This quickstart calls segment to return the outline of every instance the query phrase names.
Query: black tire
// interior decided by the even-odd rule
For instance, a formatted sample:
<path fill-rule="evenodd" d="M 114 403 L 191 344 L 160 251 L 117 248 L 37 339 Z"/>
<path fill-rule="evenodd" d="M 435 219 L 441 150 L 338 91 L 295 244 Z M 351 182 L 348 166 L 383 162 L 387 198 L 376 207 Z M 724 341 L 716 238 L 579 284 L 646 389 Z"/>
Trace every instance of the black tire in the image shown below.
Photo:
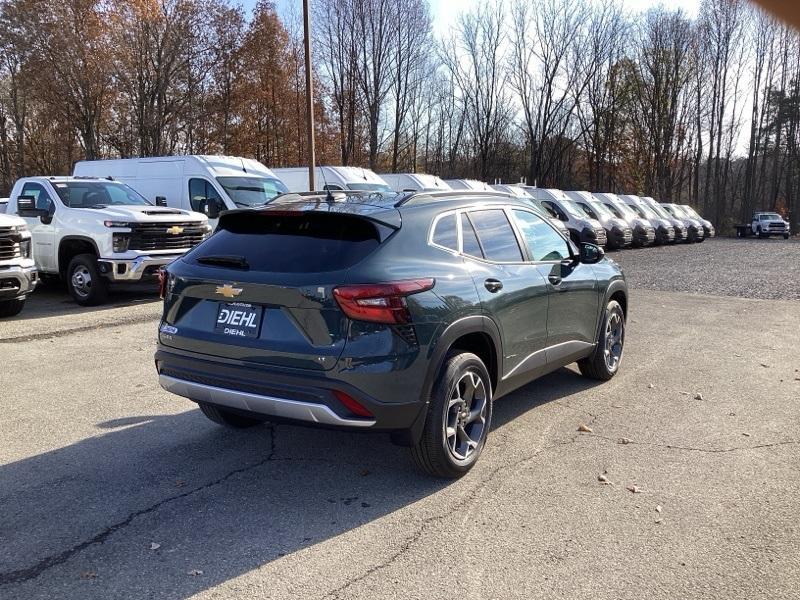
<path fill-rule="evenodd" d="M 84 306 L 95 306 L 105 303 L 108 298 L 108 283 L 99 273 L 95 256 L 90 254 L 76 255 L 70 262 L 66 274 L 66 281 L 69 292 L 77 304 Z"/>
<path fill-rule="evenodd" d="M 790 236 L 789 235 L 788 233 L 784 233 L 783 236 L 784 240 L 788 240 Z"/>
<path fill-rule="evenodd" d="M 20 313 L 24 306 L 25 302 L 25 298 L 20 299 L 16 299 L 0 301 L 0 318 L 15 316 Z"/>
<path fill-rule="evenodd" d="M 261 424 L 265 421 L 265 419 L 254 417 L 249 417 L 227 410 L 216 405 L 200 402 L 198 402 L 200 409 L 207 418 L 216 423 L 227 427 L 239 429 L 246 428 Z"/>
<path fill-rule="evenodd" d="M 620 304 L 612 299 L 606 306 L 595 349 L 589 357 L 578 361 L 579 369 L 584 376 L 594 379 L 605 381 L 610 380 L 618 371 L 623 356 L 625 329 L 625 315 Z M 619 333 L 619 347 L 615 362 L 607 360 L 606 350 L 608 346 L 609 332 L 609 323 L 612 319 L 617 320 L 621 329 Z M 618 350 L 609 349 L 614 354 Z M 612 322 L 612 332 L 614 326 Z"/>
<path fill-rule="evenodd" d="M 756 234 L 758 238 L 763 238 L 765 237 L 760 226 L 758 226 L 757 229 Z"/>
<path fill-rule="evenodd" d="M 491 425 L 492 409 L 492 390 L 490 376 L 484 364 L 478 356 L 465 352 L 454 352 L 447 356 L 432 392 L 421 439 L 411 450 L 413 460 L 419 469 L 435 477 L 454 479 L 465 475 L 476 463 L 485 445 Z M 471 413 L 478 416 L 472 421 L 464 421 L 466 407 L 455 402 L 470 394 L 466 388 L 467 380 L 480 381 L 471 392 L 470 403 L 481 402 L 481 404 L 473 404 Z M 458 441 L 465 439 L 457 432 L 463 432 L 475 446 L 470 448 L 470 442 Z M 458 448 L 452 449 L 449 444 L 451 439 Z M 460 448 L 463 453 L 460 459 L 457 455 Z M 448 427 L 448 422 L 453 422 L 456 427 Z M 448 438 L 447 430 L 454 430 Z M 461 447 L 466 442 L 466 448 Z"/>

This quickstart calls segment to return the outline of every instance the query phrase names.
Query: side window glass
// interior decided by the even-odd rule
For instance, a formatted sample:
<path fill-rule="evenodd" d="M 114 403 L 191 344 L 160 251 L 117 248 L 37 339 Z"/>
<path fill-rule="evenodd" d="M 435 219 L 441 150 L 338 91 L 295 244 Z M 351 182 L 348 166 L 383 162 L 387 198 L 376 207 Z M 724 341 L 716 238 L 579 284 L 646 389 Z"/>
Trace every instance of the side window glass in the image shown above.
<path fill-rule="evenodd" d="M 554 203 L 550 201 L 543 201 L 543 204 L 547 207 L 553 212 L 554 212 L 558 219 L 562 221 L 568 221 L 568 219 L 564 212 Z"/>
<path fill-rule="evenodd" d="M 514 232 L 503 209 L 491 209 L 470 212 L 469 217 L 473 224 L 485 256 L 489 260 L 499 262 L 521 262 L 523 257 Z"/>
<path fill-rule="evenodd" d="M 582 203 L 578 203 L 579 205 L 586 214 L 591 218 L 597 219 L 598 217 L 588 204 Z"/>
<path fill-rule="evenodd" d="M 479 242 L 473 225 L 469 218 L 466 214 L 462 214 L 461 218 L 462 238 L 462 252 L 467 255 L 479 258 L 485 258 Z"/>
<path fill-rule="evenodd" d="M 559 234 L 547 223 L 536 215 L 527 211 L 513 210 L 514 217 L 531 254 L 534 261 L 559 261 L 570 258 L 569 246 L 563 237 Z"/>
<path fill-rule="evenodd" d="M 46 190 L 39 184 L 34 183 L 26 183 L 23 187 L 21 195 L 34 197 L 36 200 L 36 209 L 52 211 L 54 208 L 54 204 Z"/>
<path fill-rule="evenodd" d="M 215 199 L 222 202 L 222 199 L 214 187 L 205 179 L 194 178 L 189 180 L 189 190 L 190 204 L 193 211 L 201 211 L 201 202 L 205 199 Z"/>
<path fill-rule="evenodd" d="M 456 220 L 456 214 L 454 213 L 441 217 L 437 222 L 432 237 L 433 243 L 437 245 L 454 251 L 458 251 L 458 236 Z"/>

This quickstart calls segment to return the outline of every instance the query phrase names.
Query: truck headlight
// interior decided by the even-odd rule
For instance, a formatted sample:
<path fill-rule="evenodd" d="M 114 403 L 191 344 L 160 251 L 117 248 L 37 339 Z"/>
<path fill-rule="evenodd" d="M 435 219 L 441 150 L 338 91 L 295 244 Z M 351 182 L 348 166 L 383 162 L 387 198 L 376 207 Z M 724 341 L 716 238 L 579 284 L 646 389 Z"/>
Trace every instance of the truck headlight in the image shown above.
<path fill-rule="evenodd" d="M 31 258 L 31 239 L 21 240 L 20 244 L 20 251 L 22 258 Z"/>
<path fill-rule="evenodd" d="M 18 232 L 20 233 L 29 231 L 26 224 L 21 224 L 23 225 L 19 225 L 12 227 L 12 231 L 14 232 Z"/>
<path fill-rule="evenodd" d="M 121 221 L 106 220 L 103 224 L 107 227 L 114 228 L 130 228 L 131 224 L 127 222 Z"/>
<path fill-rule="evenodd" d="M 130 235 L 126 233 L 114 233 L 113 235 L 112 248 L 115 253 L 123 253 L 127 251 L 129 246 L 130 239 Z"/>

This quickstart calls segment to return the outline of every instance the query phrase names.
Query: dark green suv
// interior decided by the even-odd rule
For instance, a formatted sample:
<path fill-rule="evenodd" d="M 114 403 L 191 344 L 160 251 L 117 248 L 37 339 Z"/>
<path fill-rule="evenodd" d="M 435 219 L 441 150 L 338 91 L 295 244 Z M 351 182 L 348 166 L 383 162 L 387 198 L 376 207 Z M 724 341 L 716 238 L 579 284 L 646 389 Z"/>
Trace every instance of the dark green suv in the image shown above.
<path fill-rule="evenodd" d="M 502 193 L 461 191 L 400 194 L 285 194 L 261 209 L 223 212 L 215 234 L 169 266 L 162 276 L 164 308 L 155 360 L 162 388 L 197 402 L 206 416 L 221 424 L 240 428 L 268 420 L 391 432 L 394 442 L 410 446 L 417 465 L 433 475 L 458 478 L 475 464 L 488 437 L 494 400 L 544 374 L 576 361 L 584 375 L 607 381 L 617 372 L 622 356 L 628 297 L 623 271 L 596 246 L 585 244 L 579 250 L 529 204 Z"/>

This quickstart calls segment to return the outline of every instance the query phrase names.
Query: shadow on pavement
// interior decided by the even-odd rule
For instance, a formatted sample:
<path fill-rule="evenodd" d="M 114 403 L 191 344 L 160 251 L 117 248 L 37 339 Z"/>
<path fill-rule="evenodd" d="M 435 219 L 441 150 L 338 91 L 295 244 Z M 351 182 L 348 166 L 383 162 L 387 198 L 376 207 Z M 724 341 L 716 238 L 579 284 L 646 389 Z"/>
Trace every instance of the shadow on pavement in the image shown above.
<path fill-rule="evenodd" d="M 0 597 L 48 596 L 56 585 L 63 597 L 101 598 L 122 597 L 185 598 L 306 547 L 350 531 L 446 489 L 452 482 L 432 479 L 414 471 L 407 450 L 391 445 L 386 435 L 354 433 L 282 425 L 230 431 L 210 423 L 196 409 L 173 415 L 132 416 L 96 424 L 96 434 L 71 445 L 0 467 Z M 596 383 L 564 368 L 496 402 L 494 430 L 545 403 L 582 391 Z M 81 572 L 97 573 L 90 583 L 81 579 Z M 203 570 L 202 576 L 187 576 L 188 570 Z"/>

